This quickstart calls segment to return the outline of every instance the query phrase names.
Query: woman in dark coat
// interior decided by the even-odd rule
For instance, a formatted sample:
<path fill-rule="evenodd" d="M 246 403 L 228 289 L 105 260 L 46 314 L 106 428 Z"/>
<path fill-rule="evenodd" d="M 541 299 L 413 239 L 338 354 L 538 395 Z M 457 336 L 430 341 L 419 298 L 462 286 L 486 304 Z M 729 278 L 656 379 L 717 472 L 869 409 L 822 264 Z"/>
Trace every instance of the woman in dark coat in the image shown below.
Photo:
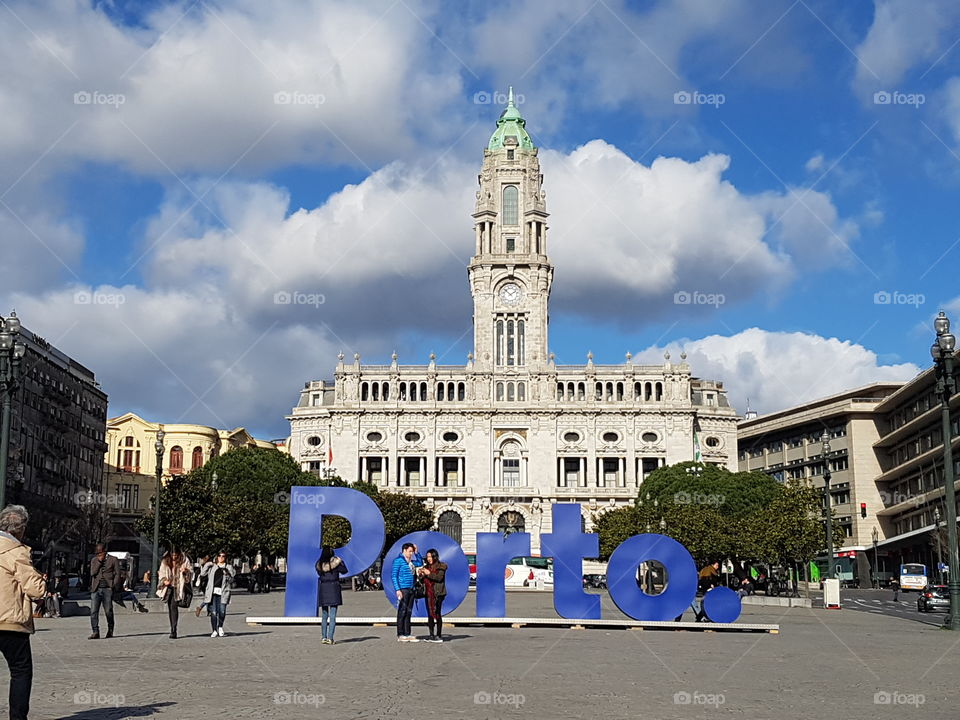
<path fill-rule="evenodd" d="M 342 603 L 342 596 L 340 582 L 340 575 L 348 573 L 346 566 L 340 557 L 335 556 L 331 547 L 325 546 L 322 550 L 321 555 L 316 564 L 316 570 L 319 576 L 319 604 L 322 609 L 321 623 L 323 639 L 322 644 L 334 644 L 334 637 L 337 609 Z"/>
<path fill-rule="evenodd" d="M 440 561 L 437 549 L 431 549 L 426 552 L 425 565 L 420 569 L 421 577 L 423 578 L 426 592 L 426 602 L 428 613 L 429 636 L 425 642 L 442 643 L 442 604 L 446 595 L 445 576 L 448 565 Z"/>

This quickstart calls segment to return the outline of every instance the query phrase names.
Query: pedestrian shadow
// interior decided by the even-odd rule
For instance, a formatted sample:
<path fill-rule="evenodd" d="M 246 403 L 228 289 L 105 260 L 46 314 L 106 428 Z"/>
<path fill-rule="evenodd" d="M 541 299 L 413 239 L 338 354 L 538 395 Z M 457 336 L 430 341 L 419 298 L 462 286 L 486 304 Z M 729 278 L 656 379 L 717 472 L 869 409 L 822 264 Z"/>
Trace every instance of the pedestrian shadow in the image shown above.
<path fill-rule="evenodd" d="M 337 644 L 357 643 L 369 640 L 377 640 L 381 638 L 374 636 L 363 636 L 338 640 Z"/>
<path fill-rule="evenodd" d="M 135 718 L 152 716 L 158 714 L 162 708 L 176 704 L 172 702 L 162 702 L 139 706 L 107 707 L 88 708 L 69 716 L 64 716 L 59 720 L 122 720 L 126 718 Z"/>

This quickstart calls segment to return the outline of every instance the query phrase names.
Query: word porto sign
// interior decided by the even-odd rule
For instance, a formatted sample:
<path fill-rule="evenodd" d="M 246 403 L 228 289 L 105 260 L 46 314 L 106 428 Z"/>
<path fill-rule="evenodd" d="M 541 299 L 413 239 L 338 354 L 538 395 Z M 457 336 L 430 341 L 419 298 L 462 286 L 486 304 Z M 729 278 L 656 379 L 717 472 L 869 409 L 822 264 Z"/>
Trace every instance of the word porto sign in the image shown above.
<path fill-rule="evenodd" d="M 315 565 L 321 549 L 321 524 L 326 515 L 346 518 L 352 527 L 351 540 L 336 552 L 344 561 L 351 577 L 366 571 L 380 556 L 386 535 L 383 518 L 373 499 L 350 487 L 296 487 L 291 488 L 285 617 L 316 617 L 318 610 L 318 585 Z M 661 534 L 640 534 L 626 540 L 614 550 L 608 562 L 607 577 L 609 594 L 621 612 L 638 621 L 670 621 L 682 614 L 696 597 L 699 576 L 693 558 L 682 544 Z M 599 556 L 599 535 L 581 532 L 581 509 L 578 503 L 552 504 L 552 532 L 541 535 L 541 555 L 553 558 L 555 610 L 563 619 L 601 619 L 600 596 L 583 591 L 582 560 Z M 530 533 L 476 533 L 476 617 L 504 618 L 506 612 L 505 567 L 513 557 L 530 555 Z M 422 551 L 434 547 L 447 565 L 445 613 L 456 609 L 467 596 L 469 585 L 469 565 L 461 546 L 447 535 L 434 531 L 420 531 L 402 537 L 386 552 L 382 577 L 385 597 L 396 607 L 397 601 L 389 568 L 405 542 L 413 542 Z M 712 622 L 729 623 L 740 617 L 740 597 L 727 587 L 715 587 L 703 596 L 703 609 Z M 665 567 L 668 581 L 663 591 L 655 596 L 645 593 L 636 580 L 639 564 L 653 561 Z M 423 601 L 416 601 L 415 615 L 426 616 Z"/>

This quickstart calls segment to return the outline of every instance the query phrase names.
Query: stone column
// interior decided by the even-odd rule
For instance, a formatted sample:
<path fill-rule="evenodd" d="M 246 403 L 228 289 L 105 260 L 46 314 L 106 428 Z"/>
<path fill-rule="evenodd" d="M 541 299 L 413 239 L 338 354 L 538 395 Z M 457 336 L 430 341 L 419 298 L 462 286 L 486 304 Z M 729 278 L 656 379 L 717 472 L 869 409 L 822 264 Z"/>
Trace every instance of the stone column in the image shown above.
<path fill-rule="evenodd" d="M 465 486 L 464 465 L 464 457 L 460 455 L 457 459 L 457 470 L 458 486 L 463 487 Z"/>
<path fill-rule="evenodd" d="M 622 456 L 619 460 L 619 469 L 620 467 L 618 482 L 619 487 L 626 487 L 626 458 Z"/>
<path fill-rule="evenodd" d="M 520 462 L 519 472 L 520 480 L 520 487 L 526 487 L 527 483 L 527 457 L 521 455 Z"/>
<path fill-rule="evenodd" d="M 366 482 L 368 478 L 367 475 L 367 457 L 363 456 L 361 459 L 361 481 Z"/>
<path fill-rule="evenodd" d="M 426 476 L 426 459 L 424 456 L 420 456 L 419 461 L 419 483 L 422 487 L 427 485 Z"/>
<path fill-rule="evenodd" d="M 580 472 L 579 483 L 581 487 L 586 487 L 587 483 L 586 463 L 587 461 L 586 457 L 580 457 Z"/>

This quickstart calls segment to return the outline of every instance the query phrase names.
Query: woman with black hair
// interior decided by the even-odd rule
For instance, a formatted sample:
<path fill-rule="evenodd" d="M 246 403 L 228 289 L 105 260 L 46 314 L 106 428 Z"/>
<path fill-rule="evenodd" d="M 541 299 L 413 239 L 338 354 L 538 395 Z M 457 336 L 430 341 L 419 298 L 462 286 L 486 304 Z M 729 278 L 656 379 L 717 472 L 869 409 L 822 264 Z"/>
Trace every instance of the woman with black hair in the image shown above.
<path fill-rule="evenodd" d="M 428 612 L 429 637 L 424 641 L 435 643 L 442 643 L 442 604 L 446 595 L 445 574 L 448 566 L 440 560 L 439 555 L 436 549 L 429 549 L 426 554 L 424 567 L 419 570 L 424 582 L 426 594 L 425 600 Z"/>
<path fill-rule="evenodd" d="M 316 564 L 316 568 L 319 578 L 319 603 L 322 613 L 321 621 L 322 633 L 322 644 L 334 644 L 334 637 L 337 609 L 342 603 L 342 595 L 340 583 L 340 575 L 348 573 L 346 566 L 341 558 L 334 555 L 332 547 L 324 546 L 319 559 Z"/>

